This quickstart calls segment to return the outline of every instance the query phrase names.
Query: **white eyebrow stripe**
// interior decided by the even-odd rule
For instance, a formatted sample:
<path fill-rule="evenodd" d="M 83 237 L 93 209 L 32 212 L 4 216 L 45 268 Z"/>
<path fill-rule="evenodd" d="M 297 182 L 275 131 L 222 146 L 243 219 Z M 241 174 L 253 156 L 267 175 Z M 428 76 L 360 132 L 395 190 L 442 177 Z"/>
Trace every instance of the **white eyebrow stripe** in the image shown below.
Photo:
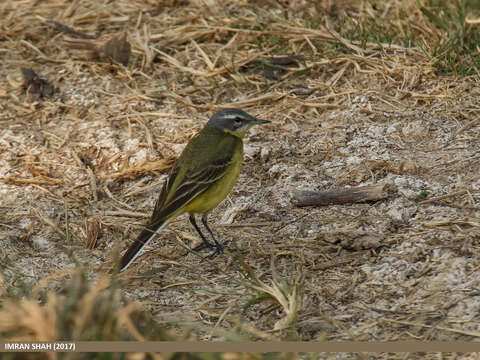
<path fill-rule="evenodd" d="M 245 117 L 240 114 L 228 114 L 221 116 L 226 119 L 233 119 L 238 118 L 238 117 L 242 119 L 246 119 Z"/>

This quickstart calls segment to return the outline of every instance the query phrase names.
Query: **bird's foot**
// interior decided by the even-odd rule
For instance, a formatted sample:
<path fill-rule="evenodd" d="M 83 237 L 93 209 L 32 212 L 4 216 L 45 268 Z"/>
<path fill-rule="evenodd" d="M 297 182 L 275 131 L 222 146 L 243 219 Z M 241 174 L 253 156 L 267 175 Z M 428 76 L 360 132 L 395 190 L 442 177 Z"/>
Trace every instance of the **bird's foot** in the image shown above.
<path fill-rule="evenodd" d="M 212 258 L 218 255 L 223 253 L 224 251 L 224 247 L 221 243 L 217 242 L 215 242 L 215 244 L 211 247 L 214 247 L 215 248 L 213 252 L 209 255 L 208 254 L 207 258 Z"/>
<path fill-rule="evenodd" d="M 217 242 L 213 244 L 212 244 L 208 242 L 203 242 L 203 243 L 193 249 L 193 251 L 198 252 L 206 248 L 210 249 L 214 249 L 214 251 L 205 258 L 209 259 L 212 258 L 219 254 L 223 253 L 224 249 L 224 247 L 221 243 Z"/>

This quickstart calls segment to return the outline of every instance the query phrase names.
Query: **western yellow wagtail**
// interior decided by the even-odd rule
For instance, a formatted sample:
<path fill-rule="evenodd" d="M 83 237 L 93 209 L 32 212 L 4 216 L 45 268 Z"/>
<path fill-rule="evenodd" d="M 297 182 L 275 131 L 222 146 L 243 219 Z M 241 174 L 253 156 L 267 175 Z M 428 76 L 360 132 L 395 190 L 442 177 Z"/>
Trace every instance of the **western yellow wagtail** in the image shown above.
<path fill-rule="evenodd" d="M 215 238 L 207 222 L 207 213 L 221 203 L 230 192 L 237 180 L 242 167 L 243 157 L 243 137 L 253 125 L 270 123 L 270 121 L 258 119 L 239 109 L 225 109 L 215 113 L 200 132 L 189 141 L 179 158 L 175 162 L 163 187 L 155 206 L 150 220 L 133 244 L 126 251 L 121 260 L 121 272 L 133 262 L 140 252 L 168 223 L 184 213 L 188 213 L 190 221 L 203 241 L 203 247 L 214 248 L 216 253 L 223 251 L 223 247 Z M 195 221 L 195 214 L 202 214 L 202 222 L 215 243 L 213 245 L 206 239 Z"/>

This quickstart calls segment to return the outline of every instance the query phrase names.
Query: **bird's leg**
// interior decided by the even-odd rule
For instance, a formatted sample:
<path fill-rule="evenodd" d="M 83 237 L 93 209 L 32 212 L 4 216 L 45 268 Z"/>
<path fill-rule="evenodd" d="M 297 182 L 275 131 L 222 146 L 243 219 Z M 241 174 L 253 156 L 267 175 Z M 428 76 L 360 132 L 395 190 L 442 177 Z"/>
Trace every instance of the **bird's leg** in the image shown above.
<path fill-rule="evenodd" d="M 196 222 L 194 214 L 191 214 L 189 217 L 190 222 L 194 227 L 200 236 L 203 242 L 203 244 L 195 248 L 196 252 L 197 251 L 201 250 L 206 247 L 211 248 L 215 246 L 210 243 L 209 243 L 201 231 Z"/>
<path fill-rule="evenodd" d="M 216 240 L 216 239 L 211 229 L 209 228 L 207 220 L 208 214 L 206 213 L 204 213 L 201 219 L 203 224 L 208 231 L 215 244 L 215 247 L 216 249 L 214 254 L 218 253 L 222 253 L 224 248 L 222 244 Z"/>

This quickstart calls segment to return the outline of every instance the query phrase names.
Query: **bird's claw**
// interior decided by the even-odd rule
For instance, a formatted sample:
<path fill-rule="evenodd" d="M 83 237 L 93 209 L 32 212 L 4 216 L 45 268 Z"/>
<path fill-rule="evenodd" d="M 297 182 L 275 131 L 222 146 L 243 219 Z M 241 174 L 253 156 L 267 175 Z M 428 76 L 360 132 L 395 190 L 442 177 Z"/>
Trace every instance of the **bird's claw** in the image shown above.
<path fill-rule="evenodd" d="M 213 252 L 209 255 L 208 254 L 207 258 L 211 258 L 215 257 L 215 256 L 223 253 L 224 251 L 224 246 L 221 244 L 217 242 L 216 244 L 211 247 L 213 247 L 215 248 Z"/>
<path fill-rule="evenodd" d="M 221 244 L 217 242 L 215 244 L 207 243 L 203 242 L 203 243 L 193 249 L 194 251 L 198 252 L 206 248 L 213 249 L 215 250 L 212 253 L 205 257 L 205 259 L 209 259 L 215 257 L 215 256 L 224 252 L 224 246 Z"/>

